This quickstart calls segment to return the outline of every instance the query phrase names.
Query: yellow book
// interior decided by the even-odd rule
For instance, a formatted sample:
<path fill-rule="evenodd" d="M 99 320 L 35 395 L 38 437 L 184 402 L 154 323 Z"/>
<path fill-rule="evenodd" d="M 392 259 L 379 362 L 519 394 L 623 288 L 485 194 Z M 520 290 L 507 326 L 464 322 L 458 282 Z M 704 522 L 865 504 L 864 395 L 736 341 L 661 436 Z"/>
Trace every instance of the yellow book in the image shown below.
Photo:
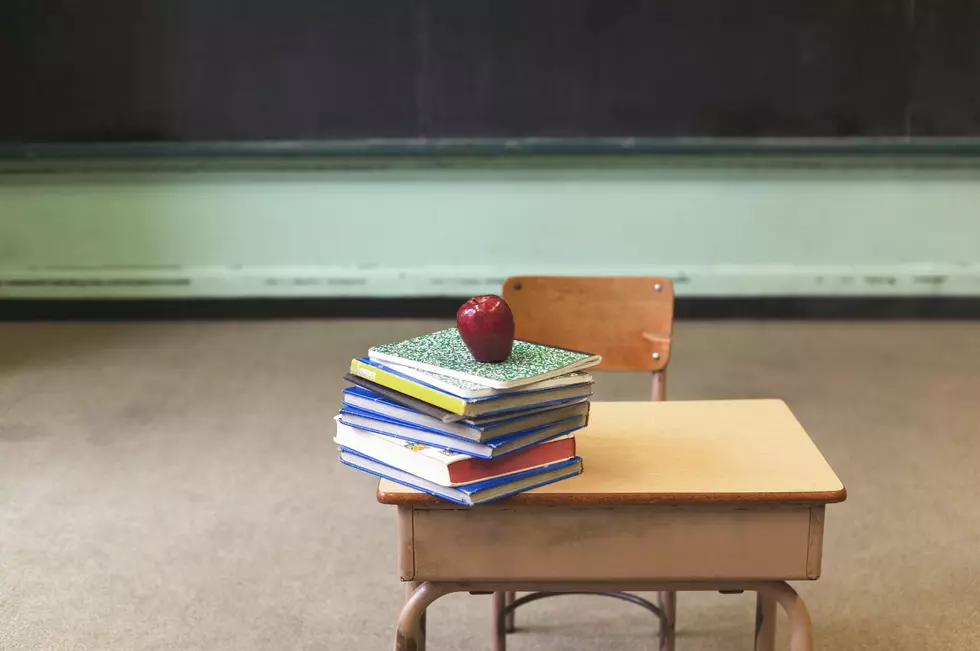
<path fill-rule="evenodd" d="M 364 358 L 353 358 L 350 367 L 350 375 L 362 378 L 382 389 L 397 393 L 424 404 L 410 407 L 425 412 L 425 407 L 434 407 L 443 412 L 437 415 L 426 411 L 446 423 L 462 418 L 473 419 L 562 403 L 572 400 L 586 398 L 592 394 L 592 381 L 589 375 L 589 381 L 571 385 L 562 384 L 568 380 L 558 379 L 559 385 L 538 389 L 527 389 L 479 398 L 466 398 L 452 394 Z M 388 398 L 398 401 L 392 395 Z"/>
<path fill-rule="evenodd" d="M 362 377 L 380 385 L 459 415 L 468 415 L 467 410 L 468 402 L 464 399 L 416 382 L 408 378 L 390 372 L 385 369 L 365 363 L 356 358 L 351 361 L 350 370 L 352 374 Z"/>

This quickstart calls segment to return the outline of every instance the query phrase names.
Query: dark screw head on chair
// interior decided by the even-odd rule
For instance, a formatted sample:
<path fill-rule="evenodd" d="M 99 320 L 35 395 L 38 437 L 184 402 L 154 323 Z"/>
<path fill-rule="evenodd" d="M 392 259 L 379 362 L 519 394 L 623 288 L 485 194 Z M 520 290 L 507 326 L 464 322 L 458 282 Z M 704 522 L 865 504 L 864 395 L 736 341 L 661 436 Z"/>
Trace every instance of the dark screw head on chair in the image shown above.
<path fill-rule="evenodd" d="M 520 290 L 522 287 L 522 283 L 519 281 L 518 281 L 513 284 L 514 291 L 515 290 Z"/>

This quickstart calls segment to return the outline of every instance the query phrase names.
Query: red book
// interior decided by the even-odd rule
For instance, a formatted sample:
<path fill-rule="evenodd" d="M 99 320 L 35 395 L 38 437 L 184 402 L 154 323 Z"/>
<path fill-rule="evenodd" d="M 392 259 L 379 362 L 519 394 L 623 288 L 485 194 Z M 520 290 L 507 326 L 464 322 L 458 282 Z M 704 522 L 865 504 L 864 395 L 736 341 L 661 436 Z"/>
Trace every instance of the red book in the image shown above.
<path fill-rule="evenodd" d="M 361 430 L 338 422 L 335 440 L 340 446 L 385 464 L 442 486 L 457 486 L 487 480 L 544 466 L 575 457 L 575 435 L 569 434 L 535 444 L 495 459 L 483 459 Z"/>

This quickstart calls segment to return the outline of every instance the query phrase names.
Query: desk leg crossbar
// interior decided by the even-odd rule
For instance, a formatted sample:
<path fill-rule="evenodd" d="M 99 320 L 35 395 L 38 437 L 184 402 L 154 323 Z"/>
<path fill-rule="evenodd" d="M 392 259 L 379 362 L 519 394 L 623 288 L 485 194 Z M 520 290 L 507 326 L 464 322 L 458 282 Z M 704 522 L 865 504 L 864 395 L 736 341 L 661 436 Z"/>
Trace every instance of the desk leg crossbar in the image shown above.
<path fill-rule="evenodd" d="M 776 603 L 782 607 L 788 618 L 790 633 L 790 651 L 812 651 L 812 627 L 810 617 L 804 602 L 793 588 L 784 582 L 726 583 L 662 584 L 605 584 L 555 583 L 543 584 L 424 582 L 417 583 L 403 607 L 398 621 L 393 651 L 425 651 L 424 618 L 427 607 L 443 596 L 456 592 L 494 593 L 494 599 L 503 599 L 505 592 L 523 591 L 533 593 L 501 605 L 495 625 L 496 635 L 494 643 L 496 649 L 503 651 L 507 632 L 506 617 L 522 604 L 556 594 L 596 594 L 621 589 L 636 591 L 756 591 L 759 596 L 756 626 L 756 648 L 760 651 L 771 651 L 774 639 Z M 612 596 L 636 603 L 656 614 L 661 623 L 662 632 L 669 616 L 664 609 L 633 595 L 615 591 Z"/>
<path fill-rule="evenodd" d="M 545 598 L 562 595 L 596 595 L 615 598 L 629 602 L 644 608 L 654 614 L 660 622 L 661 649 L 664 647 L 664 633 L 670 625 L 663 610 L 649 601 L 638 596 L 624 592 L 611 592 L 597 593 L 585 591 L 564 591 L 560 592 L 534 592 L 516 599 L 516 592 L 494 592 L 493 598 L 501 602 L 494 608 L 496 619 L 494 627 L 495 637 L 494 651 L 505 651 L 506 643 L 506 634 L 514 632 L 513 617 L 514 610 L 522 605 Z"/>

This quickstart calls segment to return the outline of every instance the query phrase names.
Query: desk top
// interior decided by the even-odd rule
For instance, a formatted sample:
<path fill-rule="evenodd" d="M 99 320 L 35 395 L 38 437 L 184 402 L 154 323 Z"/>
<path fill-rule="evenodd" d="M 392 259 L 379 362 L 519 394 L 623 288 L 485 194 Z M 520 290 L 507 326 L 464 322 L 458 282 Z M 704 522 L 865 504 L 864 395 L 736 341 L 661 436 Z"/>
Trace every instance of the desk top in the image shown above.
<path fill-rule="evenodd" d="M 845 488 L 785 403 L 779 400 L 734 400 L 724 401 L 602 402 L 592 403 L 589 426 L 576 433 L 577 451 L 584 464 L 583 474 L 495 502 L 499 505 L 761 504 L 826 504 L 845 500 Z M 378 488 L 378 501 L 387 504 L 446 505 L 446 501 L 383 479 Z"/>

